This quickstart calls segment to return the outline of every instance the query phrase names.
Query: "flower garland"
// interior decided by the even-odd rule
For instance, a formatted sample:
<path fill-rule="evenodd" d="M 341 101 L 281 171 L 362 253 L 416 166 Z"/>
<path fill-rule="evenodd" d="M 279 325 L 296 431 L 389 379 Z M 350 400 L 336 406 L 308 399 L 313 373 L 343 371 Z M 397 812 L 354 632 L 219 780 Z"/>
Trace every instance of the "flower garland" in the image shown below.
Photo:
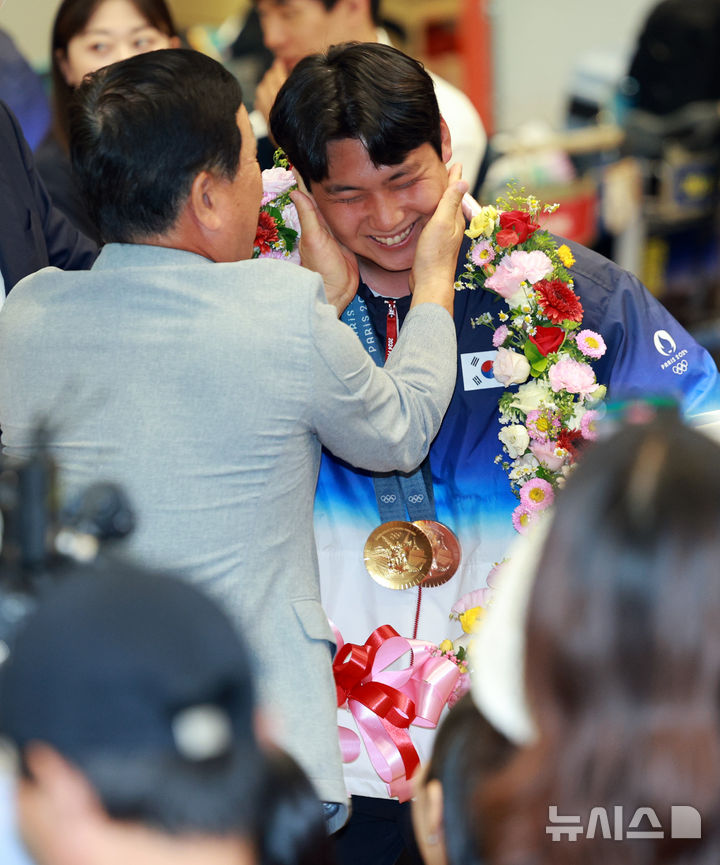
<path fill-rule="evenodd" d="M 495 564 L 488 576 L 486 588 L 470 591 L 457 600 L 451 608 L 449 619 L 459 622 L 463 633 L 455 639 L 444 639 L 431 654 L 446 657 L 458 666 L 461 675 L 447 702 L 449 709 L 469 690 L 472 671 L 470 667 L 470 650 L 475 636 L 481 627 L 488 610 L 492 603 L 505 560 Z"/>
<path fill-rule="evenodd" d="M 299 264 L 300 258 L 297 246 L 300 233 L 300 226 L 297 212 L 289 194 L 297 185 L 296 179 L 289 169 L 289 164 L 282 150 L 277 149 L 273 158 L 274 167 L 262 171 L 263 195 L 261 201 L 258 226 L 253 249 L 253 258 L 270 258 L 287 260 Z"/>
<path fill-rule="evenodd" d="M 495 322 L 488 312 L 470 321 L 473 326 L 491 326 L 497 355 L 493 367 L 493 377 L 507 388 L 499 401 L 499 417 L 502 428 L 498 436 L 504 452 L 494 459 L 508 474 L 512 490 L 520 500 L 511 517 L 516 531 L 523 533 L 552 504 L 556 490 L 562 486 L 574 466 L 581 441 L 594 439 L 599 407 L 607 389 L 598 383 L 590 363 L 604 354 L 606 347 L 601 334 L 582 328 L 583 307 L 573 288 L 573 281 L 569 271 L 575 261 L 567 245 L 558 245 L 553 237 L 538 224 L 538 214 L 554 212 L 558 205 L 541 206 L 536 197 L 525 195 L 523 189 L 511 186 L 507 198 L 479 209 L 466 232 L 473 241 L 467 255 L 465 270 L 456 283 L 456 289 L 479 287 L 493 292 L 503 303 Z"/>

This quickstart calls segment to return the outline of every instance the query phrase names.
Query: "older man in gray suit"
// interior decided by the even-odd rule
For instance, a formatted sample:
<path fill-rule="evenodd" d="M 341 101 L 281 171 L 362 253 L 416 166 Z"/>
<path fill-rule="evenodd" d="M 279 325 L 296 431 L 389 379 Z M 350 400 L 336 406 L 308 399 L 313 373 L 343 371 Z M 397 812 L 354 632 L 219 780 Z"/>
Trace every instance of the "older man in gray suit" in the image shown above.
<path fill-rule="evenodd" d="M 423 233 L 414 266 L 415 297 L 397 345 L 384 368 L 377 367 L 325 296 L 354 295 L 357 276 L 350 259 L 328 257 L 325 235 L 307 198 L 300 201 L 307 254 L 322 263 L 323 276 L 281 261 L 250 261 L 262 189 L 254 142 L 237 83 L 219 64 L 192 51 L 168 50 L 139 56 L 99 71 L 83 88 L 73 141 L 74 164 L 106 244 L 90 272 L 68 274 L 49 267 L 17 284 L 0 315 L 0 423 L 5 454 L 27 456 L 38 420 L 47 419 L 51 444 L 68 495 L 99 478 L 123 482 L 138 512 L 138 528 L 126 548 L 144 563 L 173 569 L 218 597 L 249 636 L 263 699 L 277 737 L 306 768 L 324 802 L 339 803 L 334 825 L 343 822 L 346 801 L 337 735 L 330 645 L 333 637 L 320 603 L 311 511 L 322 443 L 351 464 L 371 470 L 413 469 L 427 452 L 451 395 L 456 369 L 455 332 L 451 316 L 455 259 L 464 226 L 458 208 L 465 184 L 453 182 Z"/>

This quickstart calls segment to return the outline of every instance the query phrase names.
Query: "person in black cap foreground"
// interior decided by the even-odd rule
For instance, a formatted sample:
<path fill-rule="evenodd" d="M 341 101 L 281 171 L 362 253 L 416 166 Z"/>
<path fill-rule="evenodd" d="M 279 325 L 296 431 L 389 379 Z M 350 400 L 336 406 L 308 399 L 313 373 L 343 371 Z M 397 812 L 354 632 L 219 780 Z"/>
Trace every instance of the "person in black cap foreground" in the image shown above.
<path fill-rule="evenodd" d="M 18 757 L 17 809 L 20 832 L 37 865 L 111 865 L 130 862 L 134 865 L 249 865 L 256 861 L 257 803 L 261 801 L 265 761 L 255 736 L 253 684 L 246 649 L 227 617 L 203 593 L 181 580 L 112 563 L 67 578 L 50 589 L 23 625 L 0 672 L 0 734 L 15 747 Z"/>

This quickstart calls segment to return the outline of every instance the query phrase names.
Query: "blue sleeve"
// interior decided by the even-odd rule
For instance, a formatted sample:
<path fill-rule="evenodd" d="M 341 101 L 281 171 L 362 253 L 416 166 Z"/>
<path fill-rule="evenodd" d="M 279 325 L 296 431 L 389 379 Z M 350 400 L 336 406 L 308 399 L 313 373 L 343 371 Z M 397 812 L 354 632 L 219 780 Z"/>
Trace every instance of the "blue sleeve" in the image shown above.
<path fill-rule="evenodd" d="M 606 355 L 594 364 L 598 380 L 607 386 L 609 399 L 622 399 L 641 396 L 671 396 L 677 400 L 686 416 L 720 410 L 720 378 L 715 361 L 648 291 L 636 277 L 600 255 L 574 244 L 569 244 L 577 261 L 571 271 L 585 311 L 583 326 L 601 334 L 607 346 Z"/>

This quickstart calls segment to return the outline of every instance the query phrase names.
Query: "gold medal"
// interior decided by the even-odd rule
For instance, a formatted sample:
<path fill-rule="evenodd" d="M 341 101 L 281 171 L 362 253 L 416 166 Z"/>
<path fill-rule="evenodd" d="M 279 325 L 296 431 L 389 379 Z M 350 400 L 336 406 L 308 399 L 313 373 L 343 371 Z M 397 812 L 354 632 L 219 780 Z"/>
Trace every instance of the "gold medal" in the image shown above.
<path fill-rule="evenodd" d="M 430 540 L 433 557 L 433 560 L 427 575 L 422 582 L 422 588 L 439 586 L 450 580 L 457 570 L 461 560 L 461 548 L 457 537 L 447 526 L 439 522 L 430 520 L 418 520 L 413 523 L 423 530 Z"/>
<path fill-rule="evenodd" d="M 364 561 L 370 576 L 381 585 L 388 588 L 398 590 L 419 586 L 429 574 L 433 561 L 432 542 L 422 529 L 413 523 L 402 521 L 391 521 L 382 524 L 369 535 L 364 548 Z"/>

